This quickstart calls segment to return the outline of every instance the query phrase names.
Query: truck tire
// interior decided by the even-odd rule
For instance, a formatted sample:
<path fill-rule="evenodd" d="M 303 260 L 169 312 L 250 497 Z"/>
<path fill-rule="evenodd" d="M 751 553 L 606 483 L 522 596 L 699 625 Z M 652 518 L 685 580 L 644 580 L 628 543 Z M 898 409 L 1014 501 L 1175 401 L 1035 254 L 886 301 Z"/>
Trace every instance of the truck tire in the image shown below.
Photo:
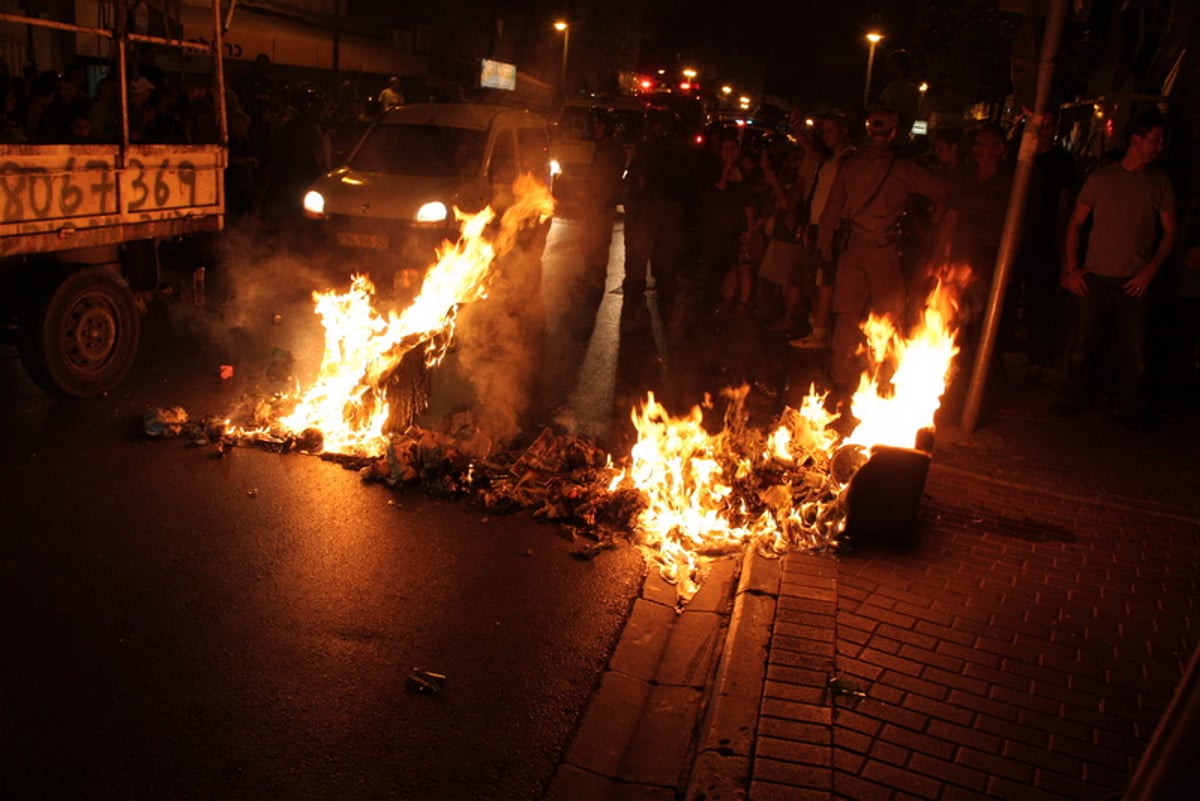
<path fill-rule="evenodd" d="M 74 271 L 36 296 L 22 315 L 19 325 L 19 352 L 26 370 L 36 383 L 49 391 L 72 397 L 95 397 L 112 390 L 125 378 L 132 366 L 138 347 L 140 332 L 140 316 L 133 293 L 122 278 L 109 269 L 93 266 Z"/>

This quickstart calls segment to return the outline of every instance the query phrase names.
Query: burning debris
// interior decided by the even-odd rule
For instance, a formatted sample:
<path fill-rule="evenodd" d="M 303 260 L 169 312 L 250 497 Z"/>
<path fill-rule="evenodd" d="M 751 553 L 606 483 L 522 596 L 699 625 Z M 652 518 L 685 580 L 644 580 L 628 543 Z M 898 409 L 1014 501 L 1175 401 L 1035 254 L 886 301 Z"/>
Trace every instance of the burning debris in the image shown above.
<path fill-rule="evenodd" d="M 149 437 L 175 437 L 180 435 L 189 421 L 187 412 L 181 407 L 164 407 L 166 408 L 148 409 L 143 416 L 143 430 Z"/>
<path fill-rule="evenodd" d="M 415 667 L 406 679 L 406 686 L 411 690 L 418 693 L 435 695 L 440 693 L 446 679 L 446 675 Z"/>
<path fill-rule="evenodd" d="M 373 305 L 374 288 L 365 276 L 356 276 L 349 291 L 313 293 L 325 330 L 325 353 L 317 379 L 303 392 L 250 395 L 222 419 L 192 420 L 182 408 L 150 410 L 143 421 L 149 436 L 187 436 L 195 442 L 215 444 L 219 455 L 238 445 L 313 454 L 358 470 L 365 480 L 473 499 L 492 510 L 525 512 L 560 523 L 569 536 L 586 540 L 575 554 L 587 560 L 623 539 L 640 545 L 685 603 L 698 589 L 710 558 L 752 546 L 766 553 L 837 547 L 854 517 L 853 482 L 860 472 L 880 487 L 890 483 L 887 465 L 872 465 L 874 453 L 905 470 L 906 510 L 915 513 L 929 459 L 928 447 L 917 449 L 919 432 L 929 432 L 957 349 L 952 328 L 958 288 L 954 274 L 933 289 L 918 327 L 905 339 L 889 320 L 873 316 L 866 324 L 868 365 L 844 419 L 827 409 L 827 396 L 812 388 L 798 409 L 786 408 L 768 432 L 747 426 L 746 387 L 723 391 L 723 420 L 715 434 L 706 426 L 705 412 L 715 409 L 711 399 L 675 418 L 650 394 L 630 415 L 639 439 L 619 465 L 596 442 L 547 429 L 523 450 L 502 450 L 468 413 L 456 415 L 441 432 L 414 424 L 427 405 L 429 369 L 441 360 L 453 340 L 459 305 L 486 298 L 496 259 L 516 243 L 516 232 L 553 210 L 545 187 L 517 187 L 518 200 L 497 222 L 491 209 L 464 219 L 461 239 L 445 247 L 413 302 L 400 313 L 380 314 Z M 291 353 L 278 349 L 271 357 L 272 380 L 287 381 L 295 370 Z M 871 485 L 857 491 L 862 508 L 871 506 Z"/>

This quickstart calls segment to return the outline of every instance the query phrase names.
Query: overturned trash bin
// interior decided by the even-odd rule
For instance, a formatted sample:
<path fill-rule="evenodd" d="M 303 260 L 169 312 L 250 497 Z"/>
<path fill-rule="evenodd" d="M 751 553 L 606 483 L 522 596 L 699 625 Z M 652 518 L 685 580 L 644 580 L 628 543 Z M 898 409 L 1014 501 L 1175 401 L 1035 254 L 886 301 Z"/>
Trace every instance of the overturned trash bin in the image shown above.
<path fill-rule="evenodd" d="M 917 436 L 915 447 L 876 446 L 870 449 L 869 459 L 865 450 L 859 449 L 858 453 L 841 457 L 849 469 L 854 469 L 844 496 L 846 519 L 844 535 L 850 543 L 860 545 L 878 545 L 906 548 L 916 545 L 918 512 L 932 457 L 932 432 L 924 428 Z"/>

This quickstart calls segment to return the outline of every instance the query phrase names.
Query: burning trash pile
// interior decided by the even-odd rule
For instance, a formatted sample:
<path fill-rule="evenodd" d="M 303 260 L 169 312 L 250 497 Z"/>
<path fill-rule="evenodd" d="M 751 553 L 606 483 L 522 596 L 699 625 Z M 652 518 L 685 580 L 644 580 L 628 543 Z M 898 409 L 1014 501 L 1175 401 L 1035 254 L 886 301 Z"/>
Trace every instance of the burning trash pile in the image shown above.
<path fill-rule="evenodd" d="M 529 219 L 550 213 L 548 193 L 527 190 L 500 220 L 499 234 L 484 235 L 495 219 L 490 210 L 464 220 L 461 241 L 446 246 L 415 299 L 401 314 L 374 311 L 370 281 L 357 276 L 348 292 L 314 293 L 316 309 L 325 327 L 325 353 L 317 380 L 304 392 L 246 397 L 238 408 L 220 419 L 191 420 L 181 408 L 148 410 L 143 424 L 148 436 L 183 436 L 199 444 L 214 444 L 221 455 L 237 445 L 313 454 L 359 470 L 365 481 L 474 499 L 491 509 L 524 512 L 560 523 L 565 533 L 582 543 L 575 555 L 585 559 L 624 540 L 639 544 L 685 603 L 703 580 L 708 558 L 751 546 L 768 553 L 836 547 L 847 526 L 846 490 L 875 447 L 913 448 L 920 431 L 930 429 L 957 349 L 951 327 L 958 289 L 954 280 L 942 280 L 928 298 L 921 323 L 907 339 L 886 319 L 871 317 L 866 326 L 869 367 L 851 401 L 852 419 L 843 420 L 826 409 L 826 397 L 812 388 L 798 409 L 786 408 L 768 432 L 749 426 L 744 405 L 748 387 L 725 390 L 720 411 L 710 399 L 680 417 L 674 417 L 650 394 L 630 415 L 639 438 L 629 454 L 618 461 L 589 439 L 547 429 L 523 450 L 499 450 L 468 412 L 457 414 L 439 432 L 413 424 L 425 406 L 427 368 L 440 362 L 453 338 L 457 306 L 486 297 L 495 259 L 513 244 L 515 231 Z M 723 416 L 719 426 L 705 425 L 705 411 Z"/>

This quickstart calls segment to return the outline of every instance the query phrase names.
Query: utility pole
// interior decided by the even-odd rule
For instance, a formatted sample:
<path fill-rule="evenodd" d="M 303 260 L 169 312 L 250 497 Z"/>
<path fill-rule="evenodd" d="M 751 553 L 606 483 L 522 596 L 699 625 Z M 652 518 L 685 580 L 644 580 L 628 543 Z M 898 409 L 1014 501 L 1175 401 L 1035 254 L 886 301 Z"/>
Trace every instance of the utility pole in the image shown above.
<path fill-rule="evenodd" d="M 1060 45 L 1067 9 L 1067 0 L 1050 0 L 1040 48 L 1033 115 L 1027 122 L 1024 129 L 994 271 L 994 275 L 979 344 L 961 420 L 962 428 L 968 432 L 975 430 L 1004 304 L 1004 300 L 1018 243 L 1021 222 L 1031 179 L 1039 132 L 1044 121 L 1051 87 L 1055 56 Z"/>

